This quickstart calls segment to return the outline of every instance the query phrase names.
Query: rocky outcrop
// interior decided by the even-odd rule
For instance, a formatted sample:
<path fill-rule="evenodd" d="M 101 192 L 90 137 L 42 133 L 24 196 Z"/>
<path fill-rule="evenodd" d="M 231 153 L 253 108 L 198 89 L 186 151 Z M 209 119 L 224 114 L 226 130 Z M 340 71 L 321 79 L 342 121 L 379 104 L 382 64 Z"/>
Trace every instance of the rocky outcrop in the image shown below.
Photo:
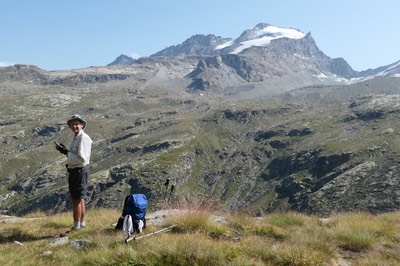
<path fill-rule="evenodd" d="M 64 71 L 54 72 L 48 72 L 39 68 L 35 66 L 27 65 L 15 65 L 13 66 L 4 68 L 0 70 L 0 82 L 9 81 L 15 81 L 32 84 L 41 85 L 54 85 L 75 86 L 84 84 L 89 83 L 103 83 L 116 80 L 124 80 L 134 76 L 133 74 L 127 73 L 88 73 L 80 72 L 82 73 Z"/>
<path fill-rule="evenodd" d="M 115 80 L 125 80 L 131 77 L 135 76 L 131 74 L 117 73 L 115 74 L 83 74 L 73 75 L 65 77 L 58 77 L 53 79 L 49 79 L 45 82 L 42 82 L 42 84 L 47 85 L 57 85 L 74 86 L 82 84 L 91 83 L 103 83 Z"/>

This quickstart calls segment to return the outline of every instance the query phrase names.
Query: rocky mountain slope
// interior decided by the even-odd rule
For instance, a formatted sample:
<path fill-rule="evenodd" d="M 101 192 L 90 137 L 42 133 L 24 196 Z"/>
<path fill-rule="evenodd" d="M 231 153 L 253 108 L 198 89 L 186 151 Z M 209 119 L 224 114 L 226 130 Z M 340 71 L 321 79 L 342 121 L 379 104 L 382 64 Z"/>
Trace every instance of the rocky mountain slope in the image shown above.
<path fill-rule="evenodd" d="M 127 194 L 141 192 L 147 194 L 154 209 L 160 204 L 182 205 L 190 203 L 215 204 L 227 210 L 240 210 L 257 215 L 279 210 L 294 210 L 321 215 L 352 210 L 364 210 L 379 212 L 399 209 L 400 203 L 398 170 L 399 166 L 399 129 L 400 79 L 397 75 L 398 64 L 357 73 L 342 59 L 331 59 L 320 51 L 309 33 L 300 38 L 275 37 L 268 32 L 267 37 L 275 39 L 262 46 L 252 46 L 237 53 L 221 52 L 213 54 L 209 48 L 199 46 L 216 39 L 196 36 L 193 49 L 176 46 L 151 57 L 134 60 L 134 64 L 122 64 L 65 71 L 47 72 L 34 66 L 18 65 L 0 69 L 0 138 L 2 142 L 0 153 L 0 213 L 22 214 L 38 210 L 54 213 L 70 209 L 65 167 L 65 158 L 54 149 L 54 139 L 69 146 L 72 136 L 64 121 L 77 112 L 89 121 L 86 132 L 94 139 L 89 195 L 89 207 L 122 208 L 122 201 Z M 235 47 L 224 51 L 233 51 L 251 36 L 262 36 L 253 33 L 266 28 L 259 25 L 258 29 L 243 34 Z M 163 185 L 169 177 L 175 189 L 172 193 Z M 167 53 L 178 52 L 179 57 Z M 219 46 L 224 39 L 218 37 Z M 182 51 L 189 51 L 187 55 L 182 55 Z"/>

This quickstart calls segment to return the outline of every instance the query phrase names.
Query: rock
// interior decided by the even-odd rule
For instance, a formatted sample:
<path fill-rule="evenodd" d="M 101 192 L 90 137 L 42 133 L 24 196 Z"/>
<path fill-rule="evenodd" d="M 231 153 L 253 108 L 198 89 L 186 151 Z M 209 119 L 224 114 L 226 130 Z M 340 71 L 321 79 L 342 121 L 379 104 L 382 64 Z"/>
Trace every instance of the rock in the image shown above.
<path fill-rule="evenodd" d="M 72 248 L 77 249 L 82 249 L 86 244 L 87 246 L 88 241 L 84 240 L 74 240 L 76 241 L 72 241 L 70 245 Z"/>
<path fill-rule="evenodd" d="M 53 251 L 49 250 L 45 251 L 41 254 L 44 256 L 49 256 L 53 254 Z"/>
<path fill-rule="evenodd" d="M 394 129 L 393 128 L 389 128 L 385 130 L 384 129 L 383 134 L 389 134 L 387 135 L 392 134 L 394 133 Z"/>
<path fill-rule="evenodd" d="M 51 246 L 55 246 L 67 244 L 69 240 L 70 239 L 66 236 L 62 237 L 58 237 L 49 241 L 49 245 Z"/>
<path fill-rule="evenodd" d="M 14 241 L 13 243 L 20 246 L 24 246 L 24 244 L 18 241 Z"/>
<path fill-rule="evenodd" d="M 318 224 L 321 226 L 326 227 L 332 227 L 336 225 L 336 221 L 331 218 L 321 218 L 318 220 Z"/>

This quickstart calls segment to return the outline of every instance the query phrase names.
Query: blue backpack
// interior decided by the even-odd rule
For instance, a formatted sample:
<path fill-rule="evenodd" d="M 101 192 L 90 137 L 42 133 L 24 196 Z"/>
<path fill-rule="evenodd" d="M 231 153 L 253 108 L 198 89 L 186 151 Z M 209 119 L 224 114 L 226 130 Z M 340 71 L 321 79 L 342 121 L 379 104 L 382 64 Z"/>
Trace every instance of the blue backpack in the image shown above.
<path fill-rule="evenodd" d="M 122 212 L 122 216 L 119 218 L 117 223 L 115 227 L 115 229 L 122 230 L 123 228 L 124 219 L 126 215 L 131 215 L 132 217 L 133 223 L 135 230 L 138 230 L 138 224 L 139 220 L 143 221 L 143 229 L 146 228 L 146 211 L 148 206 L 148 202 L 146 196 L 143 194 L 131 194 L 127 196 L 126 195 L 124 202 L 124 207 Z"/>
<path fill-rule="evenodd" d="M 131 194 L 126 197 L 125 201 L 124 206 L 123 216 L 127 215 L 131 215 L 133 220 L 143 220 L 145 219 L 146 211 L 148 206 L 148 202 L 146 196 L 143 194 Z"/>

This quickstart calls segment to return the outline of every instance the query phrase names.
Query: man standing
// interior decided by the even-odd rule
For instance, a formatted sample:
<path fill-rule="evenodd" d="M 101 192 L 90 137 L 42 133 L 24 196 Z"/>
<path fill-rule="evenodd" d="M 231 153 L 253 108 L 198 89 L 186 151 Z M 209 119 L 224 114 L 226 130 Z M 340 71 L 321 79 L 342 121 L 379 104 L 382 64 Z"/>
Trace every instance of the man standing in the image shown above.
<path fill-rule="evenodd" d="M 62 144 L 56 145 L 56 149 L 61 153 L 67 156 L 67 167 L 69 174 L 68 182 L 69 184 L 69 191 L 71 196 L 73 208 L 74 229 L 77 230 L 86 226 L 85 221 L 86 208 L 85 205 L 85 198 L 87 191 L 87 185 L 89 174 L 89 166 L 91 153 L 92 139 L 83 131 L 87 124 L 85 120 L 78 115 L 74 115 L 66 122 L 75 135 L 69 150 Z"/>

